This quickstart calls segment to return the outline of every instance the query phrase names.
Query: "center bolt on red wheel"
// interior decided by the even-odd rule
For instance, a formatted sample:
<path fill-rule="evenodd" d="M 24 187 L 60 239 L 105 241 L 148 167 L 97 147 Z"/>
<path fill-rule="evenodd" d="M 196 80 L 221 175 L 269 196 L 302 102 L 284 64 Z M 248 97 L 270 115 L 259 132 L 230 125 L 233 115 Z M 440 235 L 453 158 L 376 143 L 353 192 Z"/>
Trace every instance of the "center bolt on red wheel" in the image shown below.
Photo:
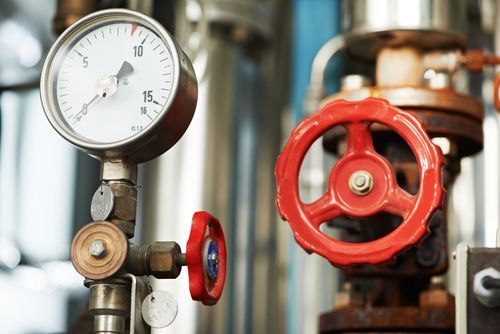
<path fill-rule="evenodd" d="M 350 176 L 349 181 L 349 186 L 352 192 L 357 195 L 362 196 L 367 195 L 373 188 L 373 178 L 369 172 L 361 170 L 354 173 Z"/>
<path fill-rule="evenodd" d="M 276 165 L 277 191 L 276 203 L 283 219 L 288 221 L 293 231 L 296 242 L 309 253 L 314 252 L 324 257 L 336 266 L 346 266 L 360 264 L 378 264 L 391 260 L 395 255 L 418 242 L 426 234 L 431 216 L 441 205 L 444 192 L 441 179 L 442 154 L 439 148 L 433 144 L 423 127 L 421 121 L 410 113 L 399 109 L 380 99 L 370 98 L 358 102 L 336 101 L 327 105 L 320 111 L 299 123 L 294 129 Z M 311 203 L 303 203 L 300 198 L 298 181 L 301 164 L 311 145 L 327 131 L 337 125 L 343 126 L 347 132 L 347 149 L 345 155 L 338 160 L 331 170 L 328 182 L 328 189 L 322 197 Z M 419 169 L 419 189 L 416 195 L 410 194 L 398 185 L 395 173 L 388 160 L 375 151 L 369 127 L 373 123 L 381 123 L 397 133 L 406 141 L 416 158 Z M 332 238 L 321 231 L 320 227 L 323 223 L 342 215 L 359 218 L 371 216 L 379 212 L 386 212 L 402 217 L 403 221 L 395 230 L 379 239 L 368 242 L 356 243 L 343 242 Z"/>

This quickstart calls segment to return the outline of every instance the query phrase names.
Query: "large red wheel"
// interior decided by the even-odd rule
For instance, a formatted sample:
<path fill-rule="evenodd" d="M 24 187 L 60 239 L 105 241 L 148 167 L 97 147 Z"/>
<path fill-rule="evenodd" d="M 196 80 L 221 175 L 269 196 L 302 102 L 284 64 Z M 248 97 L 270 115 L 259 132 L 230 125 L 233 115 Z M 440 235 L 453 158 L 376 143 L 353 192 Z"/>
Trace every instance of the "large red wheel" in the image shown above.
<path fill-rule="evenodd" d="M 398 253 L 418 242 L 428 230 L 428 224 L 431 216 L 441 205 L 444 192 L 441 181 L 442 152 L 431 141 L 426 133 L 420 120 L 411 114 L 392 106 L 384 100 L 371 98 L 358 102 L 336 101 L 327 105 L 317 113 L 301 122 L 296 126 L 276 164 L 277 192 L 276 202 L 282 218 L 288 221 L 294 233 L 296 241 L 308 252 L 314 252 L 326 258 L 334 265 L 343 266 L 366 263 L 377 264 L 388 261 Z M 345 155 L 335 164 L 330 173 L 327 192 L 320 199 L 308 204 L 303 203 L 299 196 L 298 180 L 300 167 L 308 149 L 324 132 L 336 125 L 342 125 L 347 131 L 347 149 Z M 419 191 L 413 196 L 398 186 L 395 173 L 388 161 L 375 151 L 370 132 L 370 125 L 375 122 L 382 123 L 397 133 L 407 142 L 416 158 L 419 169 Z M 382 211 L 401 216 L 404 220 L 394 231 L 377 240 L 361 243 L 349 243 L 330 238 L 319 229 L 321 224 L 338 216 L 345 215 L 356 217 L 366 217 Z"/>
<path fill-rule="evenodd" d="M 204 305 L 212 305 L 216 304 L 222 294 L 226 276 L 226 249 L 225 240 L 222 228 L 218 219 L 206 212 L 197 212 L 193 215 L 191 230 L 186 249 L 186 264 L 188 268 L 189 280 L 189 288 L 193 300 L 201 301 Z"/>

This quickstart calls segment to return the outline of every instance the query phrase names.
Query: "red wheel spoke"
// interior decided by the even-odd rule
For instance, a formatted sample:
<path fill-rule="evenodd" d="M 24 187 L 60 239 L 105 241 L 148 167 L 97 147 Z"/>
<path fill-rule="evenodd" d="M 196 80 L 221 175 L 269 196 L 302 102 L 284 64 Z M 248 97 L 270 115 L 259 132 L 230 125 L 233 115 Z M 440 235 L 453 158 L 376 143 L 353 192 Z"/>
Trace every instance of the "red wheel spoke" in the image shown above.
<path fill-rule="evenodd" d="M 347 142 L 348 140 L 346 155 L 363 153 L 369 151 L 374 152 L 373 142 L 369 128 L 371 123 L 363 122 L 352 122 L 354 123 L 343 124 L 347 131 Z"/>
<path fill-rule="evenodd" d="M 398 186 L 395 186 L 389 196 L 387 200 L 387 204 L 385 208 L 385 211 L 399 216 L 405 219 L 414 207 L 416 198 L 412 195 Z"/>
<path fill-rule="evenodd" d="M 304 210 L 310 217 L 313 221 L 314 225 L 319 228 L 320 224 L 326 221 L 334 218 L 343 213 L 333 198 L 330 195 L 326 194 L 317 200 L 304 206 Z"/>

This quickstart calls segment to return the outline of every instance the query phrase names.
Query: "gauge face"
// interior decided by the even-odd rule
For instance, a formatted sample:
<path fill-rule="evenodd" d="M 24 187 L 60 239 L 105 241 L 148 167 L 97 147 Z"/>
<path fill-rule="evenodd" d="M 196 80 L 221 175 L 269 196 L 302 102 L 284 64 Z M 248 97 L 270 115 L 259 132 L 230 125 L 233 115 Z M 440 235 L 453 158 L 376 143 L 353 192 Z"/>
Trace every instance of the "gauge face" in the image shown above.
<path fill-rule="evenodd" d="M 164 107 L 172 90 L 173 70 L 172 55 L 166 44 L 156 33 L 144 26 L 131 22 L 112 22 L 84 32 L 76 36 L 69 49 L 55 67 L 57 80 L 54 81 L 54 92 L 57 102 L 56 106 L 69 126 L 80 136 L 89 140 L 104 143 L 118 142 L 134 135 L 148 127 Z"/>
<path fill-rule="evenodd" d="M 74 144 L 99 156 L 107 156 L 104 152 L 113 149 L 113 155 L 120 157 L 120 150 L 131 150 L 130 146 L 141 140 L 150 132 L 160 132 L 149 136 L 169 136 L 167 132 L 176 133 L 179 138 L 164 140 L 166 148 L 155 148 L 156 151 L 165 151 L 178 140 L 191 120 L 196 102 L 196 81 L 190 62 L 167 32 L 155 21 L 141 14 L 121 9 L 97 12 L 81 20 L 67 30 L 57 41 L 49 53 L 42 72 L 41 89 L 42 102 L 49 121 L 60 134 Z M 179 106 L 178 100 L 186 101 L 190 101 Z"/>

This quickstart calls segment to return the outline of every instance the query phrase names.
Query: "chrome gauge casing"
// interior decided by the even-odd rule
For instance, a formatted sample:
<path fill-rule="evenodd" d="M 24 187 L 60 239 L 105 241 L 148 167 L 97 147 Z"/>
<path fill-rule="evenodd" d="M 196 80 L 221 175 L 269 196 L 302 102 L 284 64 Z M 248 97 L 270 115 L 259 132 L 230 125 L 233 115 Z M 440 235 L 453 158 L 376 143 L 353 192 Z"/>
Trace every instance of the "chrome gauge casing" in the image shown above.
<path fill-rule="evenodd" d="M 139 13 L 123 9 L 113 9 L 96 12 L 83 18 L 67 29 L 57 40 L 48 53 L 42 71 L 40 85 L 42 105 L 49 122 L 60 135 L 78 148 L 101 160 L 122 160 L 138 163 L 153 159 L 171 148 L 182 136 L 189 126 L 195 111 L 197 99 L 197 82 L 191 62 L 168 32 L 154 19 Z M 128 33 L 134 36 L 134 31 L 139 27 L 152 35 L 165 50 L 170 59 L 161 64 L 147 64 L 149 74 L 152 66 L 157 66 L 159 74 L 167 61 L 171 69 L 163 75 L 169 80 L 155 83 L 165 88 L 148 91 L 136 86 L 135 91 L 128 91 L 120 94 L 126 100 L 130 94 L 141 98 L 144 93 L 144 103 L 154 103 L 154 113 L 150 111 L 142 116 L 150 118 L 145 126 L 131 126 L 130 134 L 113 136 L 108 141 L 97 138 L 103 136 L 83 135 L 74 124 L 81 122 L 81 116 L 94 112 L 93 116 L 86 119 L 86 129 L 95 134 L 100 132 L 113 130 L 113 117 L 118 124 L 128 117 L 138 119 L 143 110 L 125 105 L 123 111 L 114 110 L 112 99 L 118 96 L 112 96 L 121 87 L 116 76 L 110 75 L 104 79 L 95 78 L 97 83 L 84 82 L 87 88 L 94 83 L 97 90 L 96 99 L 107 101 L 100 104 L 100 112 L 89 110 L 90 104 L 83 103 L 82 107 L 80 94 L 86 94 L 76 85 L 72 85 L 74 101 L 80 101 L 71 106 L 71 101 L 63 101 L 72 111 L 65 112 L 61 106 L 60 96 L 66 96 L 58 90 L 63 66 L 72 51 L 76 52 L 74 56 L 82 67 L 89 64 L 87 60 L 76 48 L 77 43 L 83 42 L 85 37 L 92 33 L 96 40 L 95 45 L 101 36 L 92 32 L 102 30 L 102 38 L 105 38 L 104 28 L 113 25 L 123 26 L 126 33 L 127 24 L 132 25 Z M 120 56 L 117 62 L 134 66 L 134 54 L 128 55 L 132 50 L 127 46 L 127 55 L 117 51 Z M 160 47 L 143 40 L 139 57 L 148 50 L 152 51 L 156 47 L 160 51 Z M 120 116 L 108 116 L 99 121 L 99 116 L 109 112 Z M 148 80 L 143 71 L 141 79 L 143 83 Z M 93 39 L 84 44 L 90 49 Z M 92 61 L 98 62 L 102 57 L 93 57 Z M 72 74 L 72 78 L 76 78 L 78 74 Z M 125 89 L 132 89 L 133 84 Z M 105 80 L 116 81 L 110 83 Z"/>

